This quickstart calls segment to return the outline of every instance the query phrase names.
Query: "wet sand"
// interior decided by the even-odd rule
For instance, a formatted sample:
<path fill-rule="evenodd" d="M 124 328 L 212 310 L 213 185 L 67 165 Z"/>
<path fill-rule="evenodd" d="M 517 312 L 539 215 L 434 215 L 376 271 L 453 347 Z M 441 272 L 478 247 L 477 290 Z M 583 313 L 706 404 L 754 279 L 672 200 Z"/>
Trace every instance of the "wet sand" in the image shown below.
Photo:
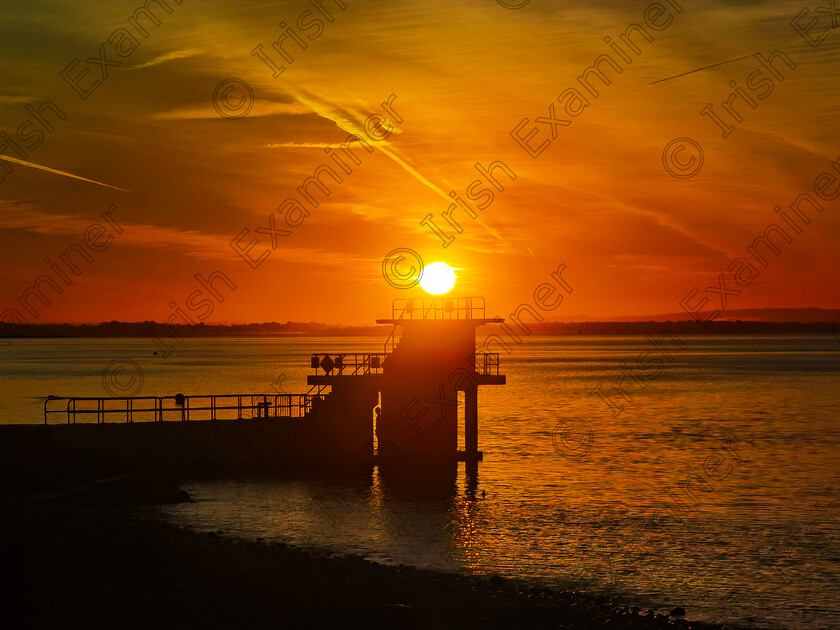
<path fill-rule="evenodd" d="M 580 593 L 542 590 L 498 578 L 460 576 L 406 567 L 385 567 L 357 557 L 339 557 L 276 543 L 269 544 L 229 539 L 222 534 L 201 534 L 133 514 L 124 508 L 90 507 L 90 498 L 76 494 L 40 501 L 19 497 L 2 500 L 0 591 L 0 628 L 84 627 L 89 628 L 425 628 L 434 629 L 599 628 L 722 628 L 628 608 L 632 602 Z"/>

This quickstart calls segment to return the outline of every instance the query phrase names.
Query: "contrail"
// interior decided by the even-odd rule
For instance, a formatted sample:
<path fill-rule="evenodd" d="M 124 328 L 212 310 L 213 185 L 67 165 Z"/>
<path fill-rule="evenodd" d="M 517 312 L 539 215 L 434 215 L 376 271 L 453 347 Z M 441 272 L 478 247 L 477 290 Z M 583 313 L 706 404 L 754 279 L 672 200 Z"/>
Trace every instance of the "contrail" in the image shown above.
<path fill-rule="evenodd" d="M 739 58 L 730 60 L 707 66 L 693 70 L 655 81 L 648 84 L 651 85 L 674 79 L 705 70 L 732 63 L 753 57 L 755 55 L 751 54 Z"/>
<path fill-rule="evenodd" d="M 113 186 L 94 180 L 86 178 L 62 171 L 41 165 L 17 159 L 4 154 L 0 154 L 0 161 L 7 161 L 21 165 L 30 167 L 52 173 L 57 174 L 87 182 L 113 189 L 129 193 L 132 193 L 132 191 Z"/>
<path fill-rule="evenodd" d="M 330 111 L 326 111 L 321 102 L 314 103 L 313 99 L 324 100 L 316 95 L 302 94 L 286 87 L 286 91 L 297 100 L 305 105 L 318 115 L 332 122 L 341 129 L 351 134 L 362 135 L 362 130 L 356 128 L 354 123 Z M 399 150 L 391 149 L 387 144 L 379 147 L 382 152 L 400 167 L 422 184 L 443 198 L 448 204 L 453 200 L 438 186 L 427 178 L 404 157 Z M 511 243 L 504 238 L 494 229 L 478 217 L 474 220 L 494 237 L 506 245 L 511 247 Z"/>

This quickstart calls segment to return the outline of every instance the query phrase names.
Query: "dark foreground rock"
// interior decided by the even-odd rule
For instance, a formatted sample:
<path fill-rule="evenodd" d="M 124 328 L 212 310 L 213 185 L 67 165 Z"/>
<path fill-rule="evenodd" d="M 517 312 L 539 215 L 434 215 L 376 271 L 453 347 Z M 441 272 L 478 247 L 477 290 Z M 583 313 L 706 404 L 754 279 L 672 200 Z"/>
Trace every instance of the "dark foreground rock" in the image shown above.
<path fill-rule="evenodd" d="M 615 606 L 591 596 L 523 587 L 504 580 L 458 576 L 404 567 L 386 567 L 353 557 L 335 557 L 283 545 L 231 540 L 215 534 L 200 534 L 114 509 L 78 507 L 49 503 L 17 502 L 0 504 L 0 628 L 368 628 L 468 629 L 609 628 L 721 628 L 701 623 L 669 620 L 667 616 Z"/>

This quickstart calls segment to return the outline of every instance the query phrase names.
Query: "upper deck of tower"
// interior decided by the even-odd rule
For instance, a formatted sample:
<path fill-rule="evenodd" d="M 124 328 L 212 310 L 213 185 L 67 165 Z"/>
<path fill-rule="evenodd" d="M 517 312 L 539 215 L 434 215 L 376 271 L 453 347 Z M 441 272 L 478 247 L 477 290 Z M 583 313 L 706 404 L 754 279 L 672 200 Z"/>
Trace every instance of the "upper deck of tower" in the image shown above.
<path fill-rule="evenodd" d="M 390 318 L 376 319 L 377 324 L 405 325 L 411 322 L 436 321 L 449 321 L 469 323 L 475 326 L 503 322 L 503 318 L 486 318 L 485 298 L 481 297 L 441 297 L 431 298 L 419 297 L 421 298 L 394 299 L 392 303 L 392 313 Z"/>

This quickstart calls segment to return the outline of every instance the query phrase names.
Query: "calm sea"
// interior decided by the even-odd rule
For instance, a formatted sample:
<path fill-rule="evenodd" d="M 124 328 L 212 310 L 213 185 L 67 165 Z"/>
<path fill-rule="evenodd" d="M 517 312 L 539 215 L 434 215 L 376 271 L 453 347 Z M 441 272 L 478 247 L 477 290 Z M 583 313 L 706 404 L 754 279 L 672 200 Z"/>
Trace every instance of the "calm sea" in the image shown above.
<path fill-rule="evenodd" d="M 629 600 L 653 607 L 685 606 L 691 617 L 761 627 L 840 628 L 840 345 L 829 336 L 683 337 L 686 349 L 676 349 L 658 376 L 642 385 L 628 378 L 623 383 L 630 400 L 612 397 L 625 408 L 617 415 L 589 391 L 601 384 L 605 391 L 641 352 L 652 349 L 643 337 L 530 337 L 501 360 L 509 384 L 480 389 L 480 446 L 485 452 L 475 497 L 467 495 L 463 471 L 451 496 L 391 498 L 381 491 L 378 480 L 368 489 L 303 482 L 264 481 L 203 484 L 191 488 L 198 501 L 159 510 L 160 517 L 200 530 L 223 530 L 227 535 L 289 542 L 362 555 L 377 561 L 523 578 L 547 585 L 627 595 Z M 42 406 L 45 395 L 104 396 L 103 371 L 113 360 L 131 359 L 142 372 L 142 394 L 273 392 L 303 393 L 311 352 L 382 352 L 383 338 L 272 338 L 188 339 L 167 358 L 153 354 L 156 349 L 149 340 L 16 340 L 0 349 L 0 423 L 43 422 Z M 140 375 L 128 369 L 104 378 L 110 389 L 137 386 Z"/>

